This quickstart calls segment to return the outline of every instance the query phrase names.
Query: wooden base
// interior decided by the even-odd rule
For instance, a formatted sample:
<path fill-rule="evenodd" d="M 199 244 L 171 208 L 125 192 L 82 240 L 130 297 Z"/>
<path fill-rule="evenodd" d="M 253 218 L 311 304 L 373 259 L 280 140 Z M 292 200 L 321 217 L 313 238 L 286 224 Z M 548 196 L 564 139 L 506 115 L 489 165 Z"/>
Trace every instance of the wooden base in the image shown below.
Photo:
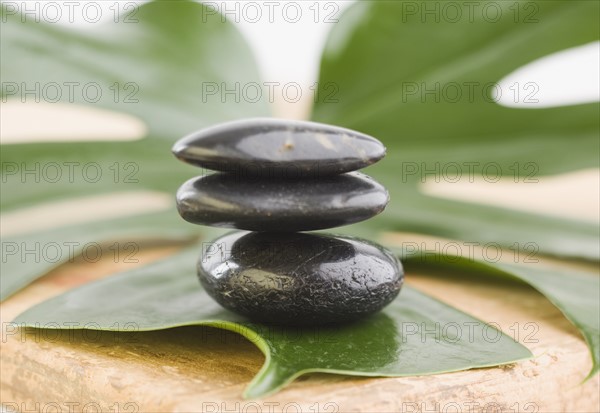
<path fill-rule="evenodd" d="M 514 336 L 534 353 L 535 359 L 514 365 L 430 376 L 402 378 L 364 378 L 322 374 L 313 374 L 302 377 L 281 392 L 262 400 L 242 400 L 242 391 L 263 363 L 264 357 L 256 347 L 237 334 L 204 327 L 188 327 L 155 332 L 129 333 L 54 331 L 29 329 L 17 330 L 7 324 L 19 313 L 32 305 L 75 286 L 129 268 L 133 265 L 103 261 L 94 264 L 77 262 L 62 266 L 0 305 L 2 325 L 0 399 L 6 407 L 26 411 L 39 411 L 182 412 L 222 412 L 226 411 L 271 412 L 279 411 L 296 412 L 431 412 L 600 412 L 600 380 L 598 375 L 581 384 L 591 367 L 591 358 L 580 334 L 546 298 L 527 286 L 508 282 L 481 282 L 467 277 L 406 274 L 408 283 L 485 321 L 496 323 L 508 334 Z M 174 248 L 142 250 L 138 257 L 145 263 L 172 253 Z"/>

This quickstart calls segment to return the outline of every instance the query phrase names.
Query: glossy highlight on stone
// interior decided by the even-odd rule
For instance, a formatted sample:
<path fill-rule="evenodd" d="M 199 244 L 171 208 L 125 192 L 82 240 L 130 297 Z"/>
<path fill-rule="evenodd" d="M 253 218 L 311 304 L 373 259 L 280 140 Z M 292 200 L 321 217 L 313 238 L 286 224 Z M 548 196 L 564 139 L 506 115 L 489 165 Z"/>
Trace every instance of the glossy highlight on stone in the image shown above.
<path fill-rule="evenodd" d="M 393 254 L 382 247 L 362 239 L 347 237 L 299 233 L 281 233 L 235 232 L 224 236 L 204 246 L 197 268 L 200 281 L 208 293 L 225 308 L 258 321 L 291 325 L 312 325 L 345 322 L 358 319 L 381 310 L 397 296 L 403 283 L 403 270 L 401 264 Z"/>
<path fill-rule="evenodd" d="M 175 156 L 182 161 L 204 168 L 217 171 L 235 173 L 241 176 L 260 176 L 264 178 L 312 178 L 350 172 L 369 166 L 385 156 L 385 148 L 381 142 L 374 138 L 358 132 L 339 127 L 311 122 L 268 118 L 251 119 L 224 123 L 196 132 L 179 140 L 172 149 Z"/>
<path fill-rule="evenodd" d="M 379 311 L 397 297 L 403 282 L 403 271 L 399 260 L 384 248 L 368 241 L 356 238 L 300 232 L 348 225 L 371 218 L 384 210 L 389 200 L 386 189 L 370 177 L 355 171 L 376 162 L 385 156 L 385 147 L 377 140 L 361 133 L 334 126 L 315 123 L 264 118 L 230 122 L 199 131 L 178 141 L 171 151 L 182 161 L 217 172 L 188 180 L 177 191 L 177 207 L 181 216 L 190 223 L 252 231 L 231 233 L 203 246 L 202 254 L 198 264 L 198 276 L 209 295 L 224 307 L 254 321 L 290 325 L 315 325 L 349 322 Z"/>
<path fill-rule="evenodd" d="M 183 184 L 177 192 L 177 207 L 180 214 L 186 221 L 197 224 L 257 231 L 273 231 L 280 232 L 305 231 L 323 229 L 346 225 L 369 219 L 383 211 L 389 200 L 389 196 L 385 188 L 371 178 L 363 174 L 355 172 L 316 179 L 288 180 L 253 180 L 241 179 L 235 174 L 217 173 L 192 179 Z"/>

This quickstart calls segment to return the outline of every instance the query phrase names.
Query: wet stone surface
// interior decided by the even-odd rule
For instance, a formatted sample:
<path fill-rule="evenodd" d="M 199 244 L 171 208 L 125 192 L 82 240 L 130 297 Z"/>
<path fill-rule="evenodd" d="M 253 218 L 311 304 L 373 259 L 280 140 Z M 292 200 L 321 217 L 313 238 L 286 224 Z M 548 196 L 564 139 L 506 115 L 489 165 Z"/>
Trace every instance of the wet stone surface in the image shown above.
<path fill-rule="evenodd" d="M 191 223 L 221 227 L 260 231 L 304 231 L 331 228 L 350 224 L 368 219 L 383 211 L 389 200 L 388 194 L 385 188 L 368 176 L 356 172 L 315 179 L 281 180 L 242 179 L 234 174 L 218 173 L 192 179 L 182 185 L 177 194 L 177 205 L 180 215 Z"/>
<path fill-rule="evenodd" d="M 354 171 L 369 166 L 385 156 L 385 147 L 377 139 L 355 131 L 334 126 L 310 122 L 265 118 L 257 118 L 220 124 L 194 133 L 178 141 L 172 149 L 175 156 L 182 161 L 204 168 L 217 171 L 235 173 L 241 177 L 250 176 L 260 176 L 267 179 L 282 178 L 314 178 Z"/>
<path fill-rule="evenodd" d="M 218 172 L 188 180 L 177 191 L 177 209 L 184 219 L 195 224 L 252 231 L 231 233 L 205 245 L 197 268 L 200 281 L 210 296 L 224 307 L 254 321 L 287 325 L 317 325 L 349 322 L 380 311 L 399 294 L 404 278 L 401 264 L 394 255 L 382 247 L 362 239 L 321 234 L 309 234 L 300 232 L 333 228 L 366 220 L 382 212 L 390 199 L 386 189 L 370 177 L 356 171 L 378 161 L 385 156 L 385 147 L 376 139 L 358 132 L 334 126 L 316 123 L 264 118 L 224 123 L 191 134 L 176 143 L 172 151 L 178 159 L 195 166 Z"/>
<path fill-rule="evenodd" d="M 358 319 L 381 310 L 397 296 L 403 283 L 403 272 L 401 264 L 393 254 L 381 247 L 368 241 L 350 237 L 297 233 L 278 233 L 236 232 L 221 237 L 205 248 L 198 263 L 198 276 L 206 291 L 223 307 L 256 321 L 292 325 L 313 325 L 346 322 Z"/>

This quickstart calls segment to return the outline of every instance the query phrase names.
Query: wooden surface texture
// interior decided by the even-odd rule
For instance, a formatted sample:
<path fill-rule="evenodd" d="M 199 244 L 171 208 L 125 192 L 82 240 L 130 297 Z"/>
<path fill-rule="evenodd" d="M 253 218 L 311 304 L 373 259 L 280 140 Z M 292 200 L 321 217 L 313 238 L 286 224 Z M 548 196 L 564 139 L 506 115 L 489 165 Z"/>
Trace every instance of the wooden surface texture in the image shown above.
<path fill-rule="evenodd" d="M 240 395 L 265 359 L 258 349 L 242 337 L 232 333 L 205 327 L 188 327 L 156 332 L 132 333 L 53 331 L 26 329 L 15 330 L 8 324 L 18 313 L 32 305 L 82 283 L 130 268 L 131 264 L 116 264 L 109 259 L 92 264 L 79 261 L 62 266 L 2 303 L 1 399 L 5 406 L 26 411 L 73 411 L 152 412 L 294 411 L 315 412 L 422 412 L 431 411 L 454 412 L 598 412 L 600 408 L 598 376 L 581 384 L 591 366 L 591 359 L 581 335 L 548 300 L 527 286 L 511 282 L 478 282 L 473 277 L 407 273 L 408 283 L 485 321 L 496 323 L 508 334 L 515 336 L 534 353 L 534 359 L 513 365 L 429 376 L 402 378 L 366 378 L 321 374 L 312 374 L 302 377 L 279 393 L 261 400 L 244 400 Z M 174 247 L 143 250 L 140 254 L 140 263 L 146 263 L 174 252 Z"/>

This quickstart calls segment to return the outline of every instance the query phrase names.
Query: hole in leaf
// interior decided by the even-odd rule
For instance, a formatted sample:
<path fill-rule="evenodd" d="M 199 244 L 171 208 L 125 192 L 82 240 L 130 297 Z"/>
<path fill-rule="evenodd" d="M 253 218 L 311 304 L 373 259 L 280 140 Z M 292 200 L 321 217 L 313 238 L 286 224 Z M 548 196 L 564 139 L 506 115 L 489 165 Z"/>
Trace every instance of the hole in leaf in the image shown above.
<path fill-rule="evenodd" d="M 159 192 L 145 191 L 135 192 L 113 193 L 48 203 L 21 209 L 17 211 L 0 214 L 0 232 L 2 236 L 6 236 L 33 232 L 37 232 L 68 225 L 76 225 L 91 222 L 161 211 L 172 207 L 173 200 L 171 195 Z"/>
<path fill-rule="evenodd" d="M 516 183 L 514 177 L 496 178 L 476 177 L 465 174 L 459 179 L 441 179 L 435 176 L 430 176 L 421 186 L 421 190 L 429 196 L 500 207 L 533 213 L 594 222 L 600 221 L 598 214 L 600 206 L 600 169 L 593 168 L 569 173 L 551 176 L 535 177 L 535 181 L 527 182 L 521 176 Z"/>
<path fill-rule="evenodd" d="M 539 108 L 581 104 L 600 101 L 600 80 L 598 76 L 600 69 L 600 42 L 594 42 L 589 44 L 569 49 L 549 55 L 534 61 L 514 71 L 501 80 L 497 89 L 501 91 L 501 96 L 495 97 L 501 106 L 523 108 Z"/>
<path fill-rule="evenodd" d="M 10 100 L 0 105 L 1 124 L 0 129 L 0 143 L 7 144 L 42 142 L 106 141 L 128 141 L 142 139 L 147 133 L 147 128 L 144 122 L 135 116 L 108 110 L 73 104 L 40 102 L 40 103 L 14 101 Z"/>

